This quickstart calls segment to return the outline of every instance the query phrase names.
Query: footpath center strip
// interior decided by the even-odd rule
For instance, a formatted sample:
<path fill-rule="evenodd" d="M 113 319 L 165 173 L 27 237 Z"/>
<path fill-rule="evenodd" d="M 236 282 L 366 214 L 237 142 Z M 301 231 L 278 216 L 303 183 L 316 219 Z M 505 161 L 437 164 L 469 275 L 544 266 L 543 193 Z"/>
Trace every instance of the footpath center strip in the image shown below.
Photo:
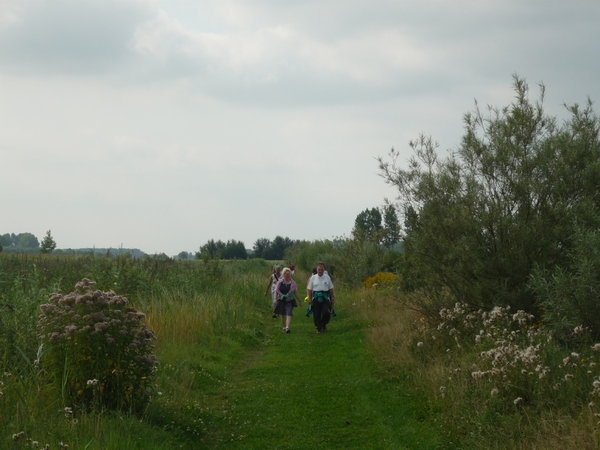
<path fill-rule="evenodd" d="M 243 366 L 232 373 L 223 396 L 226 401 L 224 419 L 209 439 L 214 448 L 244 449 L 437 449 L 436 433 L 425 422 L 419 421 L 414 399 L 408 395 L 396 384 L 388 382 L 379 377 L 364 343 L 364 324 L 342 314 L 332 319 L 327 333 L 316 334 L 312 319 L 306 318 L 302 309 L 296 308 L 290 334 L 282 333 L 280 320 L 273 319 L 266 345 L 250 357 Z"/>

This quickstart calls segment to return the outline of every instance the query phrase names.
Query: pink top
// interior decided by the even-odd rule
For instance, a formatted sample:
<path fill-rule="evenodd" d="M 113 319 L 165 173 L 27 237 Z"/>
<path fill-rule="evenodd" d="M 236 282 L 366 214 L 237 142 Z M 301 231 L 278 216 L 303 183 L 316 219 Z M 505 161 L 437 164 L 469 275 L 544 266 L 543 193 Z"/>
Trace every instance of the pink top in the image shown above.
<path fill-rule="evenodd" d="M 297 285 L 293 279 L 291 279 L 290 282 L 290 288 L 287 294 L 291 296 L 292 297 L 286 298 L 286 301 L 292 301 L 294 292 L 297 292 Z M 280 291 L 280 287 L 284 282 L 283 278 L 277 282 L 277 283 L 275 291 L 275 296 L 276 294 L 277 298 L 282 295 L 286 295 Z"/>

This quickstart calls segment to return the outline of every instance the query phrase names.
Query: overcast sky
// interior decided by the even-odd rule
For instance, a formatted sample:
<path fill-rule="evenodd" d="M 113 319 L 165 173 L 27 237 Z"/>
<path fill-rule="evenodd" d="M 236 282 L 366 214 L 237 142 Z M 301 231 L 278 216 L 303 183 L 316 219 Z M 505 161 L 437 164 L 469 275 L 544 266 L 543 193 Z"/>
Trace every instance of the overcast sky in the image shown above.
<path fill-rule="evenodd" d="M 547 87 L 546 108 L 553 116 L 567 117 L 561 104 L 600 100 L 600 0 L 421 0 L 417 1 L 291 0 L 0 0 L 0 234 L 31 232 L 41 239 L 49 229 L 60 248 L 115 247 L 139 248 L 147 253 L 194 251 L 210 239 L 242 240 L 249 249 L 258 238 L 325 239 L 349 234 L 357 214 L 397 195 L 378 175 L 376 156 L 385 156 L 392 147 L 410 157 L 408 142 L 423 132 L 439 142 L 441 153 L 457 148 L 463 133 L 462 115 L 473 109 L 474 101 L 502 107 L 512 101 L 512 74 L 517 74 L 529 81 L 532 98 L 537 98 L 540 81 Z"/>

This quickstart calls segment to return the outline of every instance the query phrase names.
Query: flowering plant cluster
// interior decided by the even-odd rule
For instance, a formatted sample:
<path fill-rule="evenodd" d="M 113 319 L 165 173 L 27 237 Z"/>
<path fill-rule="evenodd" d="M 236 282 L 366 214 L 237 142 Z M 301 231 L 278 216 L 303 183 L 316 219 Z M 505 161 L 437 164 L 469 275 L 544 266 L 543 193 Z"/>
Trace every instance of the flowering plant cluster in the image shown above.
<path fill-rule="evenodd" d="M 363 284 L 366 288 L 370 288 L 375 286 L 380 287 L 385 287 L 394 284 L 397 278 L 393 273 L 382 272 L 378 272 L 378 273 L 364 281 Z"/>
<path fill-rule="evenodd" d="M 600 399 L 600 367 L 596 361 L 600 350 L 600 342 L 590 346 L 590 333 L 584 327 L 578 326 L 572 331 L 571 344 L 578 344 L 578 352 L 570 350 L 554 341 L 551 333 L 541 324 L 535 322 L 535 317 L 523 311 L 511 312 L 509 307 L 496 307 L 490 311 L 471 311 L 466 304 L 456 303 L 453 308 L 442 308 L 439 313 L 440 320 L 433 326 L 422 320 L 420 339 L 416 344 L 415 353 L 426 354 L 434 349 L 446 353 L 450 376 L 448 381 L 457 381 L 461 379 L 471 386 L 476 386 L 488 392 L 491 397 L 503 398 L 516 405 L 552 400 L 569 402 L 575 394 L 582 403 L 592 397 L 589 407 L 595 410 L 594 400 Z M 440 390 L 443 398 L 451 385 L 445 381 Z"/>
<path fill-rule="evenodd" d="M 158 364 L 157 358 L 152 353 L 155 336 L 143 321 L 146 315 L 128 306 L 128 299 L 111 291 L 103 292 L 93 289 L 95 282 L 85 278 L 76 284 L 75 291 L 65 295 L 53 294 L 47 303 L 40 306 L 41 314 L 38 323 L 40 340 L 51 348 L 43 362 L 43 367 L 53 376 L 63 392 L 64 401 L 73 406 L 137 410 L 144 407 L 150 397 L 150 389 L 154 371 Z"/>

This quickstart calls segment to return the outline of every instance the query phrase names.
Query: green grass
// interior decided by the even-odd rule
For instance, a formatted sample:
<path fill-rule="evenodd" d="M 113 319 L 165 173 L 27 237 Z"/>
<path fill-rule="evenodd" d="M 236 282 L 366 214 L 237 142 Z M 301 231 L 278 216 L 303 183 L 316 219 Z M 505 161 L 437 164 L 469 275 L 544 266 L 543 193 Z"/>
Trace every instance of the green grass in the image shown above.
<path fill-rule="evenodd" d="M 200 440 L 206 447 L 218 449 L 326 449 L 418 449 L 437 448 L 438 442 L 435 432 L 420 417 L 420 407 L 401 385 L 387 381 L 378 370 L 367 350 L 364 335 L 367 325 L 342 313 L 331 321 L 328 333 L 316 334 L 311 319 L 305 317 L 302 310 L 296 308 L 292 326 L 292 333 L 287 335 L 282 332 L 279 320 L 273 320 L 268 326 L 266 345 L 249 353 L 240 364 L 231 368 L 221 387 L 211 401 L 211 409 L 218 412 L 211 427 Z"/>
<path fill-rule="evenodd" d="M 3 316 L 1 334 L 6 344 L 0 377 L 4 384 L 0 398 L 0 449 L 31 449 L 31 440 L 57 448 L 62 441 L 72 450 L 144 449 L 151 450 L 210 448 L 215 449 L 417 449 L 440 448 L 437 432 L 429 425 L 423 407 L 403 386 L 381 371 L 367 348 L 367 335 L 370 325 L 343 303 L 344 295 L 339 296 L 338 317 L 332 319 L 329 333 L 316 335 L 312 319 L 304 317 L 304 309 L 296 308 L 290 335 L 283 334 L 280 321 L 270 318 L 269 299 L 263 295 L 270 268 L 260 261 L 207 267 L 201 262 L 163 266 L 126 261 L 128 289 L 136 285 L 141 287 L 131 299 L 135 307 L 146 313 L 149 326 L 158 333 L 156 353 L 161 364 L 156 373 L 155 393 L 145 413 L 139 416 L 123 412 L 74 411 L 72 416 L 66 416 L 59 388 L 51 383 L 44 372 L 43 358 L 40 369 L 28 367 L 15 348 L 16 343 L 32 341 L 24 349 L 30 362 L 35 359 L 35 320 L 39 303 L 45 300 L 64 273 L 77 270 L 71 263 L 78 265 L 89 264 L 83 274 L 70 274 L 73 280 L 94 272 L 116 273 L 119 261 L 44 258 L 35 260 L 3 259 L 2 263 L 20 263 L 11 268 L 6 264 L 2 267 L 2 299 L 14 307 L 13 316 Z M 30 270 L 32 261 L 45 274 L 43 279 Z M 24 432 L 20 441 L 13 441 L 12 434 Z M 305 280 L 305 274 L 298 274 L 297 280 Z"/>

